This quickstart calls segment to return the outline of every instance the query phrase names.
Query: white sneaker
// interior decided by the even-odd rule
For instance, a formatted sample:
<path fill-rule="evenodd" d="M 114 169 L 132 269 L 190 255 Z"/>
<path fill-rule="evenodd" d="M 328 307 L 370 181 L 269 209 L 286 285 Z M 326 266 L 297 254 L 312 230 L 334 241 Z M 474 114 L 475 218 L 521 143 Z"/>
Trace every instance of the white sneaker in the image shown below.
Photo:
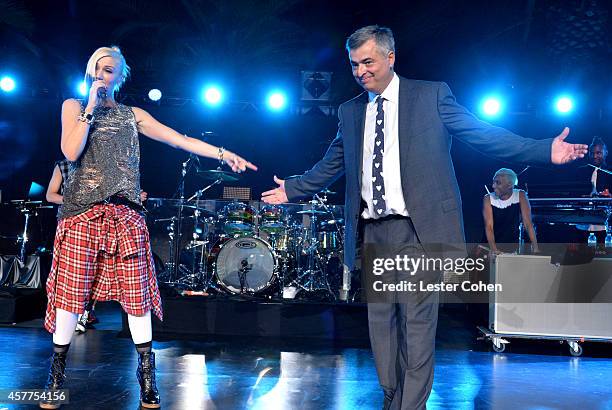
<path fill-rule="evenodd" d="M 89 311 L 85 310 L 84 314 L 79 314 L 77 322 L 75 331 L 79 333 L 85 333 L 87 329 L 86 324 L 87 326 L 87 320 L 89 315 Z"/>

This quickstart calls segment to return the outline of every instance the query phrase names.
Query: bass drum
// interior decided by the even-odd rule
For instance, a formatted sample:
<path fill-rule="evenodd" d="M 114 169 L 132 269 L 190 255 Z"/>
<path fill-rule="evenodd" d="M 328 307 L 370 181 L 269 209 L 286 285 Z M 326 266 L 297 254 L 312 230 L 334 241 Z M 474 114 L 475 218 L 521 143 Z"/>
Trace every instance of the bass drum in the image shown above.
<path fill-rule="evenodd" d="M 214 266 L 217 283 L 228 292 L 234 294 L 257 294 L 261 293 L 272 285 L 276 276 L 276 259 L 269 245 L 261 239 L 253 237 L 237 237 L 239 238 L 226 239 L 214 246 L 211 253 L 214 260 Z"/>

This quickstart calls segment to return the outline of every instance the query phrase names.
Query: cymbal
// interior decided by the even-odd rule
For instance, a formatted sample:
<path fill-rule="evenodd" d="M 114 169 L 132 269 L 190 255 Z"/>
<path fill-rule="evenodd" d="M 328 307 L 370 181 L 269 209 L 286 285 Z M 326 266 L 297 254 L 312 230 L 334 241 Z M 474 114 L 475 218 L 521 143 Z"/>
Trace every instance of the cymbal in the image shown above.
<path fill-rule="evenodd" d="M 319 193 L 324 194 L 337 194 L 337 192 L 333 191 L 330 190 L 326 188 L 326 189 L 321 190 Z"/>
<path fill-rule="evenodd" d="M 320 222 L 320 225 L 323 226 L 329 226 L 340 225 L 344 224 L 344 220 L 343 218 L 339 218 L 337 219 L 331 219 L 326 221 Z"/>
<path fill-rule="evenodd" d="M 207 209 L 193 205 L 184 204 L 183 207 L 195 210 L 197 210 L 200 212 L 200 216 L 207 217 L 217 216 L 215 215 L 217 214 Z M 181 205 L 177 204 L 174 204 L 173 207 L 178 207 Z"/>
<path fill-rule="evenodd" d="M 310 210 L 307 210 L 297 211 L 296 214 L 301 214 L 318 215 L 323 215 L 328 213 L 325 211 L 313 209 Z"/>
<path fill-rule="evenodd" d="M 19 199 L 21 200 L 11 200 L 10 202 L 17 205 L 20 204 L 33 205 L 37 205 L 42 204 L 42 201 L 40 200 L 33 200 L 35 201 L 29 200 L 25 200 Z"/>
<path fill-rule="evenodd" d="M 216 169 L 211 170 L 201 170 L 197 171 L 198 176 L 204 179 L 209 180 L 220 180 L 224 182 L 229 182 L 238 181 L 240 178 L 240 176 L 232 172 Z"/>
<path fill-rule="evenodd" d="M 15 206 L 18 208 L 25 209 L 31 209 L 29 210 L 38 209 L 52 209 L 54 205 L 46 204 L 46 202 L 43 206 L 43 202 L 38 200 L 34 201 L 30 200 L 11 200 L 10 202 Z"/>

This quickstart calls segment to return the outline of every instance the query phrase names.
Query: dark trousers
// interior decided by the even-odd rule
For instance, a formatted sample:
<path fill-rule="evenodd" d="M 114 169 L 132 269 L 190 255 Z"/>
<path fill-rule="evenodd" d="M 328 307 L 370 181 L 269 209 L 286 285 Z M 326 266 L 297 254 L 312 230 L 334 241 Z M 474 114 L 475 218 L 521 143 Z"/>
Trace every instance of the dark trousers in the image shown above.
<path fill-rule="evenodd" d="M 386 303 L 368 303 L 368 318 L 370 339 L 375 361 L 379 382 L 384 392 L 384 409 L 403 410 L 424 409 L 432 388 L 434 363 L 435 339 L 438 316 L 438 306 L 439 294 L 435 292 L 413 292 L 395 296 L 389 295 L 391 299 Z M 397 254 L 419 257 L 424 253 L 420 245 L 411 220 L 404 217 L 389 217 L 381 220 L 364 222 L 364 244 L 375 244 L 385 254 L 376 256 L 393 258 Z M 405 277 L 405 272 L 384 272 L 391 281 L 398 281 Z M 437 273 L 428 272 L 429 278 Z"/>

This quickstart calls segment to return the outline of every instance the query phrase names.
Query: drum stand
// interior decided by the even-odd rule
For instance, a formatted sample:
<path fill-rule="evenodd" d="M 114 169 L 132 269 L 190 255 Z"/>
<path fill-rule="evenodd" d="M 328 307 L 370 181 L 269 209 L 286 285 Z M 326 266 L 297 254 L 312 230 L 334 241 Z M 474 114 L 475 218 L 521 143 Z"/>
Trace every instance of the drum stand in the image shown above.
<path fill-rule="evenodd" d="M 206 258 L 209 253 L 209 228 L 207 222 L 202 233 L 204 240 L 200 241 L 199 225 L 201 212 L 198 206 L 202 194 L 214 186 L 223 182 L 222 176 L 217 177 L 214 182 L 196 192 L 189 198 L 185 200 L 185 179 L 189 169 L 193 166 L 192 161 L 197 159 L 196 155 L 190 154 L 189 158 L 182 163 L 181 178 L 177 191 L 179 198 L 177 216 L 170 218 L 169 233 L 170 259 L 167 264 L 170 272 L 167 283 L 171 285 L 186 286 L 192 289 L 203 287 L 205 291 L 212 285 L 212 272 L 208 272 Z M 194 211 L 194 229 L 191 240 L 188 245 L 192 252 L 192 262 L 191 271 L 180 264 L 182 226 L 184 217 L 183 211 L 186 206 L 192 208 L 193 206 L 185 205 L 195 199 L 196 203 Z M 216 171 L 222 172 L 219 167 Z"/>
<path fill-rule="evenodd" d="M 351 289 L 351 273 L 347 266 L 342 263 L 343 269 L 342 278 L 339 293 L 339 299 L 342 301 L 348 301 L 348 296 Z M 343 263 L 344 249 L 344 225 L 341 223 L 336 223 L 335 225 L 338 236 L 340 252 L 340 259 Z M 327 213 L 331 215 L 335 221 L 336 218 L 332 210 L 327 204 L 327 198 L 326 191 L 323 191 L 323 197 L 321 198 L 318 193 L 313 196 L 320 204 Z M 334 254 L 328 254 L 328 262 L 332 255 Z"/>
<path fill-rule="evenodd" d="M 280 300 L 284 299 L 283 298 L 283 293 L 285 285 L 285 276 L 289 268 L 289 264 L 290 252 L 288 248 L 286 251 L 277 250 L 277 236 L 274 234 L 270 234 L 268 241 L 273 251 L 274 256 L 278 263 L 276 271 L 276 275 L 278 283 L 278 288 L 277 295 Z M 283 252 L 286 252 L 286 255 L 283 255 Z"/>
<path fill-rule="evenodd" d="M 15 200 L 11 201 L 20 211 L 25 216 L 23 233 L 17 237 L 17 242 L 19 245 L 19 253 L 18 257 L 22 264 L 26 262 L 27 243 L 30 241 L 28 235 L 30 219 L 31 216 L 38 216 L 38 209 L 51 208 L 53 206 L 43 205 L 41 201 L 33 201 Z"/>
<path fill-rule="evenodd" d="M 36 215 L 36 212 L 32 213 L 30 209 L 24 207 L 21 210 L 25 217 L 24 228 L 22 235 L 20 236 L 18 240 L 20 243 L 19 260 L 23 263 L 25 263 L 26 251 L 26 247 L 28 240 L 28 231 L 29 219 L 32 214 Z"/>
<path fill-rule="evenodd" d="M 299 288 L 307 292 L 324 291 L 334 300 L 336 299 L 334 292 L 331 289 L 326 273 L 321 265 L 324 258 L 319 252 L 319 243 L 317 237 L 317 214 L 313 211 L 310 215 L 310 239 L 307 247 L 303 250 L 308 256 L 307 261 L 307 269 L 299 274 L 295 282 Z"/>
<path fill-rule="evenodd" d="M 334 214 L 330 207 L 326 204 L 327 200 L 327 196 L 324 194 L 322 199 L 317 193 L 313 197 L 318 201 L 320 205 L 328 214 L 332 216 L 333 219 L 337 219 Z M 340 248 L 343 249 L 344 243 L 344 233 L 343 224 L 336 224 L 337 231 L 340 244 Z"/>
<path fill-rule="evenodd" d="M 170 257 L 169 261 L 164 264 L 164 268 L 162 272 L 156 272 L 158 279 L 163 279 L 163 283 L 171 283 L 170 278 L 171 273 L 174 272 L 174 262 L 173 255 L 175 232 L 176 218 L 177 217 L 173 216 L 169 218 L 163 218 L 155 219 L 153 223 L 158 223 L 169 222 L 169 225 L 167 226 L 168 236 L 168 248 Z"/>
<path fill-rule="evenodd" d="M 222 179 L 217 179 L 212 183 L 205 187 L 195 192 L 186 202 L 192 202 L 195 198 L 195 207 L 193 216 L 194 220 L 194 225 L 192 235 L 192 239 L 187 245 L 192 255 L 190 272 L 182 276 L 177 282 L 188 287 L 192 290 L 201 290 L 206 291 L 213 286 L 213 278 L 212 271 L 210 271 L 207 263 L 207 259 L 210 252 L 209 245 L 211 245 L 209 228 L 211 220 L 204 219 L 201 230 L 200 228 L 202 211 L 198 207 L 202 194 L 214 186 L 221 183 Z"/>

